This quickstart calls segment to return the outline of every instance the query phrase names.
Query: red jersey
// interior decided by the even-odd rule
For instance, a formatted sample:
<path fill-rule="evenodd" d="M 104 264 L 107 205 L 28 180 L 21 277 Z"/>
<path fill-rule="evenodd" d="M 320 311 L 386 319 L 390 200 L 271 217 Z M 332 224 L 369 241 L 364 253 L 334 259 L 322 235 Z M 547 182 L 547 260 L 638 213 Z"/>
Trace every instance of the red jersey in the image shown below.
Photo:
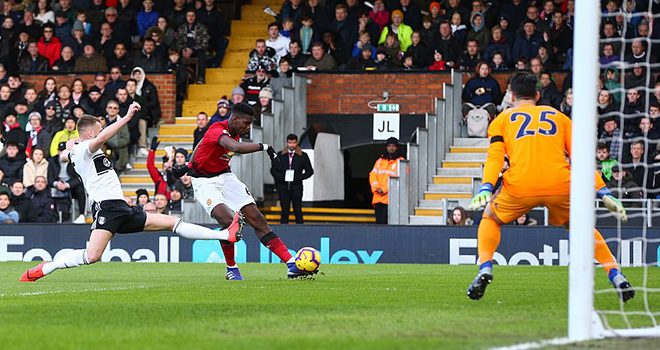
<path fill-rule="evenodd" d="M 194 174 L 203 177 L 210 175 L 216 175 L 228 170 L 230 161 L 234 153 L 222 146 L 219 142 L 222 137 L 229 137 L 237 141 L 239 140 L 239 135 L 231 136 L 228 127 L 228 120 L 220 122 L 217 122 L 211 125 L 200 142 L 198 146 L 192 168 Z"/>

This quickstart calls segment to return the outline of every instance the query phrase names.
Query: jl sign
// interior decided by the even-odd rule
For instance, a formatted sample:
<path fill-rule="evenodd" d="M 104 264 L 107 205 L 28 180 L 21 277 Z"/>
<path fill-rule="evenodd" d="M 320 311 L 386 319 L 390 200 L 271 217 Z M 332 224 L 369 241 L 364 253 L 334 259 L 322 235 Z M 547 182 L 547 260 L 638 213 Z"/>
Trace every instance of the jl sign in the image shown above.
<path fill-rule="evenodd" d="M 373 140 L 386 140 L 391 137 L 400 138 L 400 115 L 397 113 L 374 113 L 373 124 Z"/>

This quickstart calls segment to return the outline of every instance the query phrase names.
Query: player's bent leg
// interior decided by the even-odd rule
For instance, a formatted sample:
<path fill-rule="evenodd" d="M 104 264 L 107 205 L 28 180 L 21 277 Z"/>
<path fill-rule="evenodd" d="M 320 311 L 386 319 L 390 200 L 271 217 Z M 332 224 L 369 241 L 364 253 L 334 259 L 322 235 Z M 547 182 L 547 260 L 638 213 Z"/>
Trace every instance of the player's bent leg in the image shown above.
<path fill-rule="evenodd" d="M 145 222 L 144 231 L 160 231 L 169 230 L 185 238 L 192 239 L 211 240 L 215 239 L 220 240 L 226 240 L 231 242 L 235 242 L 241 239 L 242 224 L 239 215 L 237 215 L 234 222 L 226 229 L 217 231 L 203 226 L 187 223 L 180 219 L 168 215 L 147 213 Z"/>
<path fill-rule="evenodd" d="M 595 258 L 605 269 L 608 275 L 610 281 L 617 291 L 620 298 L 624 303 L 635 296 L 635 291 L 625 276 L 621 273 L 614 257 L 606 243 L 603 237 L 597 229 L 594 230 L 595 246 Z"/>
<path fill-rule="evenodd" d="M 81 249 L 73 250 L 57 258 L 51 262 L 43 262 L 36 267 L 28 270 L 22 275 L 20 281 L 25 282 L 33 282 L 44 276 L 49 274 L 58 269 L 71 268 L 94 263 L 100 260 L 103 253 L 108 243 L 113 236 L 112 233 L 106 230 L 97 229 L 92 231 L 87 249 Z"/>

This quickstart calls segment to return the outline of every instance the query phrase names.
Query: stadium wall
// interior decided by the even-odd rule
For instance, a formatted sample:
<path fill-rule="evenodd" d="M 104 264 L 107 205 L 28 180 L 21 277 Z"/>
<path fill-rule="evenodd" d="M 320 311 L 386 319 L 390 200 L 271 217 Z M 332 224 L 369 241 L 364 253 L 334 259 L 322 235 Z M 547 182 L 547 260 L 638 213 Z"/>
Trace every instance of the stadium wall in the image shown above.
<path fill-rule="evenodd" d="M 400 114 L 422 114 L 434 112 L 433 105 L 435 97 L 442 97 L 442 83 L 450 83 L 451 75 L 447 72 L 371 72 L 350 74 L 345 72 L 329 73 L 320 73 L 306 72 L 302 75 L 308 79 L 307 98 L 308 109 L 306 113 L 323 115 L 334 114 L 348 115 L 363 114 L 373 114 L 375 110 L 368 108 L 367 103 L 371 101 L 382 101 L 383 92 L 387 91 L 390 96 L 386 103 L 400 104 Z M 508 79 L 514 72 L 494 73 L 493 77 L 499 82 L 503 93 L 506 89 Z M 567 73 L 553 73 L 554 78 L 560 90 Z M 463 78 L 464 83 L 471 79 L 471 74 L 464 73 Z"/>
<path fill-rule="evenodd" d="M 165 73 L 161 74 L 147 74 L 147 78 L 157 87 L 162 116 L 161 117 L 162 121 L 167 124 L 175 122 L 176 92 L 175 77 L 170 73 Z M 21 74 L 24 83 L 36 89 L 38 94 L 43 89 L 45 79 L 51 76 L 55 78 L 58 86 L 63 84 L 70 85 L 76 79 L 81 79 L 89 89 L 94 83 L 94 73 L 84 74 L 60 74 L 51 72 L 48 74 Z M 121 77 L 125 80 L 130 78 L 129 74 Z"/>
<path fill-rule="evenodd" d="M 395 263 L 477 264 L 477 227 L 386 226 L 274 225 L 274 230 L 292 250 L 311 245 L 320 251 L 324 263 L 358 263 L 362 264 Z M 192 262 L 223 262 L 223 255 L 218 241 L 194 241 L 181 238 L 169 232 L 143 234 L 117 234 L 102 257 L 102 261 Z M 84 248 L 89 237 L 89 227 L 85 225 L 47 225 L 24 224 L 0 226 L 0 261 L 17 261 L 48 260 L 70 249 Z M 497 263 L 503 265 L 567 265 L 569 260 L 568 249 L 568 234 L 561 228 L 504 226 L 502 234 L 503 240 L 494 258 Z M 614 253 L 620 250 L 622 267 L 642 265 L 644 248 L 647 252 L 646 263 L 657 265 L 660 258 L 660 241 L 649 240 L 645 248 L 641 239 L 642 229 L 625 229 L 621 231 L 621 243 L 616 242 L 617 230 L 613 228 L 605 228 L 600 231 L 606 239 L 613 239 L 609 244 Z M 279 260 L 258 241 L 251 228 L 247 227 L 244 232 L 245 240 L 237 244 L 237 262 L 275 263 Z M 647 229 L 647 237 L 658 237 L 660 229 Z"/>

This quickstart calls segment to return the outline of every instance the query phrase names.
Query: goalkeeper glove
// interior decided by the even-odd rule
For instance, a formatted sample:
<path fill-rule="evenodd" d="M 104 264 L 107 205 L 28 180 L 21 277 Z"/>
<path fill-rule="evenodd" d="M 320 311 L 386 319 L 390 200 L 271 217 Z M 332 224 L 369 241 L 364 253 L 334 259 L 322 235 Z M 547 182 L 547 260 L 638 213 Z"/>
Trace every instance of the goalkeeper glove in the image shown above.
<path fill-rule="evenodd" d="M 605 187 L 597 192 L 599 197 L 603 200 L 603 202 L 606 207 L 613 215 L 616 219 L 620 220 L 624 223 L 628 222 L 627 221 L 627 216 L 626 211 L 621 202 L 611 194 L 609 190 Z"/>
<path fill-rule="evenodd" d="M 481 186 L 477 195 L 473 199 L 469 207 L 470 210 L 477 210 L 481 209 L 486 206 L 491 199 L 493 190 L 493 185 L 486 183 Z"/>

